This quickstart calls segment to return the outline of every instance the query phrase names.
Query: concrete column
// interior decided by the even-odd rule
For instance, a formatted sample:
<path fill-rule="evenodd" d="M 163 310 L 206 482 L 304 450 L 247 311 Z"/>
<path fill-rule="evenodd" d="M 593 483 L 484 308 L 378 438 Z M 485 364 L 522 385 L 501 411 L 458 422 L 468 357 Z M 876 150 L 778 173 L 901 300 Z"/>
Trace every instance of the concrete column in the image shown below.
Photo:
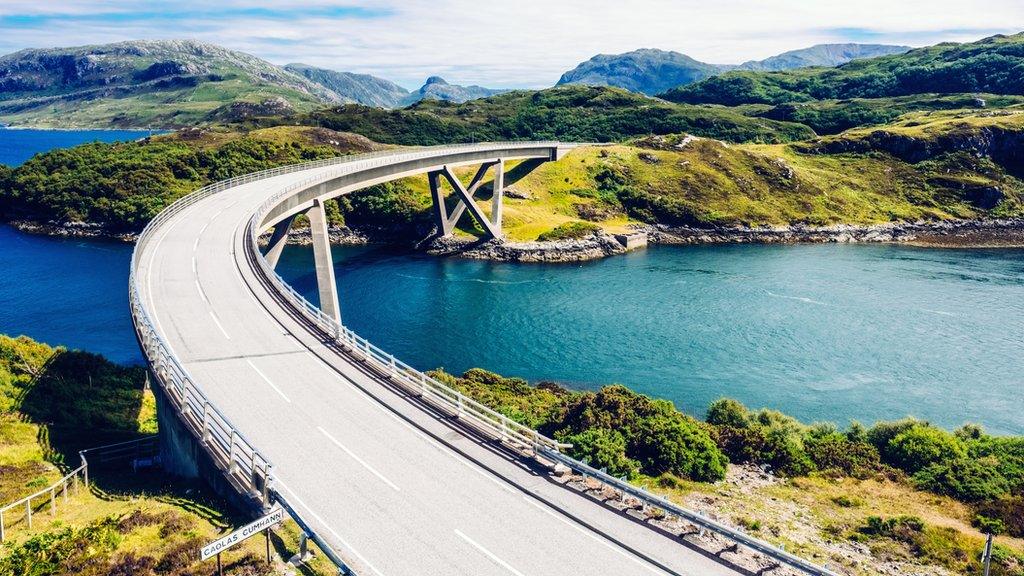
<path fill-rule="evenodd" d="M 322 200 L 315 199 L 312 207 L 306 213 L 310 223 L 319 296 L 319 303 L 321 312 L 341 323 L 340 307 L 335 279 L 326 212 Z"/>
<path fill-rule="evenodd" d="M 443 237 L 449 237 L 455 225 L 449 219 L 444 201 L 444 195 L 440 185 L 440 172 L 436 171 L 428 173 L 428 177 L 433 203 L 433 210 L 438 233 Z"/>
<path fill-rule="evenodd" d="M 272 269 L 276 268 L 278 262 L 281 254 L 287 242 L 288 233 L 296 215 L 292 215 L 277 224 L 270 239 L 268 249 L 265 255 L 267 261 Z"/>
<path fill-rule="evenodd" d="M 504 188 L 504 160 L 499 160 L 494 167 L 491 221 L 499 235 L 501 234 L 502 226 L 503 198 Z"/>

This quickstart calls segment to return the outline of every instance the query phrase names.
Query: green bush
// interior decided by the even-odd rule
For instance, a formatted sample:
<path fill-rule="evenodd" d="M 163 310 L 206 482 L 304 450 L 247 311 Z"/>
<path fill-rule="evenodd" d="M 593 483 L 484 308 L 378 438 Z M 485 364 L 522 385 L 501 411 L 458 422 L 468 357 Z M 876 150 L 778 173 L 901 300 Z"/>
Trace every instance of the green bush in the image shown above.
<path fill-rule="evenodd" d="M 918 422 L 902 430 L 891 439 L 884 449 L 880 449 L 884 462 L 905 471 L 911 475 L 933 464 L 945 462 L 966 456 L 965 448 L 955 437 L 944 430 L 923 422 Z"/>
<path fill-rule="evenodd" d="M 930 465 L 916 473 L 913 477 L 914 484 L 922 489 L 949 496 L 967 502 L 976 502 L 998 498 L 1009 493 L 1009 482 L 996 469 L 996 462 L 991 458 L 976 460 L 965 458 L 960 458 Z"/>
<path fill-rule="evenodd" d="M 741 403 L 733 399 L 724 398 L 716 401 L 711 404 L 708 409 L 705 420 L 710 424 L 718 426 L 724 426 L 736 428 L 745 428 L 748 426 L 749 410 Z"/>
<path fill-rule="evenodd" d="M 563 437 L 562 441 L 573 444 L 572 453 L 575 458 L 584 460 L 597 469 L 605 468 L 611 475 L 633 479 L 639 474 L 640 464 L 626 456 L 626 441 L 622 434 L 614 430 L 592 428 L 576 434 Z"/>
<path fill-rule="evenodd" d="M 589 222 L 576 221 L 572 221 L 560 225 L 538 236 L 538 241 L 552 241 L 581 239 L 589 236 L 601 230 L 600 226 Z"/>

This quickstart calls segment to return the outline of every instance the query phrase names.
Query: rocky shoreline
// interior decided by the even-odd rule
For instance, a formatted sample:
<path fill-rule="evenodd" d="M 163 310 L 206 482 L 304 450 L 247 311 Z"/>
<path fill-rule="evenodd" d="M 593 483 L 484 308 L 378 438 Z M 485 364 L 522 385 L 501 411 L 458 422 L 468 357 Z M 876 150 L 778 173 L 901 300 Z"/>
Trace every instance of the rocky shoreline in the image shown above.
<path fill-rule="evenodd" d="M 674 227 L 662 225 L 637 225 L 631 234 L 617 235 L 600 232 L 578 239 L 543 242 L 513 242 L 501 240 L 482 240 L 458 237 L 427 240 L 417 244 L 409 240 L 410 231 L 394 229 L 352 229 L 345 227 L 331 227 L 330 234 L 332 243 L 340 245 L 387 244 L 404 244 L 433 255 L 515 262 L 578 262 L 618 255 L 647 244 L 685 245 L 755 243 L 762 244 L 832 243 L 898 243 L 922 246 L 957 248 L 1024 248 L 1024 219 L 998 219 L 895 223 L 866 226 L 840 225 L 821 227 L 802 225 L 756 228 L 726 227 Z M 65 237 L 104 238 L 133 242 L 137 239 L 137 234 L 111 232 L 96 224 L 80 223 L 65 224 L 13 221 L 9 224 L 23 232 Z M 295 230 L 289 236 L 289 242 L 298 245 L 311 244 L 309 230 Z"/>

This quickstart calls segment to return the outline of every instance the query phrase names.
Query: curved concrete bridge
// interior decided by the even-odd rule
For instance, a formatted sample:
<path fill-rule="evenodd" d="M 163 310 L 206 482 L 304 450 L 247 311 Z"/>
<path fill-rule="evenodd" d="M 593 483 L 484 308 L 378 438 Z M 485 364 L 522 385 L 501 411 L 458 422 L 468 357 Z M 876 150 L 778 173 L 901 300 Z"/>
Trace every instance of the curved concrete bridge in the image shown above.
<path fill-rule="evenodd" d="M 155 377 L 165 463 L 173 472 L 215 478 L 259 507 L 278 499 L 346 565 L 358 574 L 407 575 L 733 574 L 734 570 L 551 480 L 529 455 L 557 453 L 557 444 L 429 380 L 341 326 L 322 204 L 325 199 L 388 180 L 426 172 L 434 183 L 456 166 L 481 165 L 477 178 L 467 186 L 451 182 L 468 208 L 500 234 L 500 174 L 490 216 L 474 206 L 470 198 L 489 167 L 501 171 L 504 160 L 556 160 L 569 146 L 557 142 L 471 145 L 402 150 L 324 161 L 242 177 L 200 190 L 167 208 L 144 231 L 133 257 L 131 304 L 139 339 Z M 313 232 L 323 311 L 301 299 L 272 270 L 287 226 L 296 213 L 309 213 Z M 266 259 L 257 247 L 257 237 L 276 228 Z M 446 233 L 453 214 L 437 212 L 439 229 Z"/>

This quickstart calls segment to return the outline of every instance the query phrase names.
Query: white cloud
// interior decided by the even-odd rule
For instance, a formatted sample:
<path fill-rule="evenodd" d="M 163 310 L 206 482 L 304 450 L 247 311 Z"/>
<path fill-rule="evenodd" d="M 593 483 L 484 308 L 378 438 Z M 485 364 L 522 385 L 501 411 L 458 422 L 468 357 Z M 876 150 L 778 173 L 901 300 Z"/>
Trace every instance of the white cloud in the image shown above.
<path fill-rule="evenodd" d="M 676 50 L 708 62 L 736 63 L 822 42 L 858 41 L 923 45 L 945 40 L 968 41 L 993 32 L 1011 33 L 1024 29 L 1024 4 L 1018 0 L 988 0 L 983 10 L 964 0 L 861 0 L 857 2 L 829 0 L 721 0 L 715 3 L 689 0 L 642 0 L 606 2 L 595 0 L 428 0 L 379 0 L 340 2 L 305 0 L 275 3 L 229 0 L 213 3 L 195 0 L 161 3 L 116 0 L 46 1 L 4 0 L 0 8 L 0 51 L 7 52 L 26 47 L 86 44 L 132 39 L 190 37 L 249 52 L 280 64 L 296 61 L 337 69 L 376 74 L 414 88 L 429 74 L 442 74 L 452 81 L 497 86 L 541 87 L 553 84 L 561 73 L 597 53 L 618 53 L 645 46 Z M 378 16 L 358 18 L 334 9 L 340 6 L 366 8 Z"/>

